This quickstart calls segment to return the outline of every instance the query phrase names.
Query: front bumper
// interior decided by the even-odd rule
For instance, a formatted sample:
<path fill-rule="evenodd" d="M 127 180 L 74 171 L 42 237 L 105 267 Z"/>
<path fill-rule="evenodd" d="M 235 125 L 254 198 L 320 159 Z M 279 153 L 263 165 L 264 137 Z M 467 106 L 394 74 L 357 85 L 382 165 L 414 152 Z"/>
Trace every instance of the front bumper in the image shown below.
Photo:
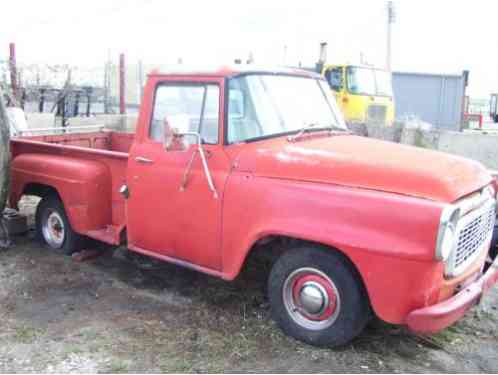
<path fill-rule="evenodd" d="M 430 334 L 435 333 L 451 325 L 461 318 L 470 308 L 479 302 L 483 294 L 493 286 L 498 280 L 498 258 L 496 258 L 485 274 L 475 281 L 468 285 L 463 289 L 452 297 L 440 303 L 427 307 L 415 310 L 407 315 L 406 324 L 410 330 L 416 333 Z"/>

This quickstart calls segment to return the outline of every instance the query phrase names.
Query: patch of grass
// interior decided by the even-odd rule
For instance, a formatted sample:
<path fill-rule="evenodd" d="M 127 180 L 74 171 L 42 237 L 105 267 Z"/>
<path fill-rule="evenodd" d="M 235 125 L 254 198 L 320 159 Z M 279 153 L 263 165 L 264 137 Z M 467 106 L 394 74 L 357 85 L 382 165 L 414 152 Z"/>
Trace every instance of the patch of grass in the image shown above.
<path fill-rule="evenodd" d="M 129 366 L 127 362 L 119 360 L 113 360 L 109 365 L 109 372 L 112 373 L 123 373 L 128 371 L 128 368 Z"/>
<path fill-rule="evenodd" d="M 458 325 L 454 325 L 449 327 L 442 331 L 424 339 L 429 340 L 437 346 L 443 347 L 448 344 L 452 344 L 456 342 L 461 339 L 462 332 Z"/>
<path fill-rule="evenodd" d="M 192 363 L 186 359 L 182 358 L 178 360 L 173 358 L 169 357 L 167 359 L 163 359 L 159 365 L 161 372 L 166 373 L 192 373 Z"/>
<path fill-rule="evenodd" d="M 64 353 L 67 357 L 68 356 L 72 354 L 76 354 L 75 355 L 84 353 L 84 349 L 79 346 L 72 344 L 68 344 L 64 349 Z"/>
<path fill-rule="evenodd" d="M 99 333 L 96 329 L 90 328 L 85 328 L 76 336 L 78 336 L 82 337 L 84 340 L 89 341 L 93 341 L 99 337 L 100 335 L 100 331 Z"/>
<path fill-rule="evenodd" d="M 15 341 L 25 344 L 30 344 L 34 342 L 43 332 L 42 330 L 31 327 L 23 326 L 19 327 L 18 326 L 15 330 L 14 337 Z"/>

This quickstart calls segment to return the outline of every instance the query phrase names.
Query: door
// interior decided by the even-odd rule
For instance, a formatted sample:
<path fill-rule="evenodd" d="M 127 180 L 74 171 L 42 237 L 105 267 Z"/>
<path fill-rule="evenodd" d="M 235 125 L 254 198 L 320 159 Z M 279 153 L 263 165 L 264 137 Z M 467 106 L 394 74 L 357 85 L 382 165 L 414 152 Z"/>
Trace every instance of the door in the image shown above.
<path fill-rule="evenodd" d="M 222 117 L 222 95 L 223 81 L 210 80 L 205 82 L 169 81 L 158 82 L 155 88 L 154 102 L 151 118 L 144 134 L 135 142 L 130 154 L 128 183 L 130 194 L 127 205 L 129 247 L 181 260 L 213 270 L 221 270 L 221 223 L 223 190 L 229 170 L 229 161 L 222 148 L 219 133 Z M 195 137 L 185 137 L 186 149 L 178 151 L 166 150 L 163 144 L 164 125 L 165 121 L 179 132 L 200 132 L 208 166 L 218 197 L 209 188 L 207 177 L 198 150 Z"/>

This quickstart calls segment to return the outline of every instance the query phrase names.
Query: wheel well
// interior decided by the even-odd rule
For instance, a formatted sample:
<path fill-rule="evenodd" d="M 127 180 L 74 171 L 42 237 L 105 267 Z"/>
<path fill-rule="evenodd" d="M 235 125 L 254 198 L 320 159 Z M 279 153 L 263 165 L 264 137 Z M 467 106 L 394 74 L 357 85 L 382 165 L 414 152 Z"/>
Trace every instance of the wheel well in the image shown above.
<path fill-rule="evenodd" d="M 253 262 L 263 263 L 269 274 L 269 272 L 274 262 L 286 251 L 299 246 L 311 246 L 339 253 L 348 263 L 352 271 L 361 282 L 366 296 L 368 297 L 368 294 L 366 286 L 362 276 L 358 269 L 351 259 L 341 250 L 322 243 L 295 238 L 287 236 L 275 235 L 271 235 L 260 239 L 253 244 L 242 266 L 241 273 L 247 270 Z"/>
<path fill-rule="evenodd" d="M 22 195 L 28 195 L 37 196 L 41 198 L 43 198 L 47 196 L 54 195 L 58 197 L 60 200 L 60 196 L 56 189 L 51 186 L 42 184 L 35 183 L 31 183 L 29 184 L 28 184 L 24 187 Z"/>

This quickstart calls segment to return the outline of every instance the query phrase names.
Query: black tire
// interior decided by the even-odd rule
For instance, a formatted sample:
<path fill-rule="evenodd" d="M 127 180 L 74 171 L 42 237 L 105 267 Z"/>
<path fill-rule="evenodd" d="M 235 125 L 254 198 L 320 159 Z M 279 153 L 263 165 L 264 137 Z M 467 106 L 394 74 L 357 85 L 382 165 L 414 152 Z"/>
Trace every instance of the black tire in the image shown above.
<path fill-rule="evenodd" d="M 268 285 L 268 291 L 272 315 L 275 320 L 286 334 L 311 345 L 335 347 L 345 345 L 362 332 L 372 316 L 369 300 L 360 276 L 354 267 L 347 258 L 334 250 L 318 246 L 309 245 L 292 249 L 284 253 L 276 262 L 271 270 Z M 303 316 L 300 311 L 291 315 L 288 301 L 285 297 L 289 278 L 304 269 L 309 270 L 317 270 L 320 274 L 325 275 L 332 284 L 339 298 L 334 314 L 328 322 L 329 326 L 308 328 L 297 322 L 295 317 Z M 296 286 L 292 286 L 292 294 L 296 290 Z M 305 317 L 306 324 L 311 321 Z"/>
<path fill-rule="evenodd" d="M 79 250 L 83 247 L 84 240 L 82 236 L 74 232 L 67 217 L 63 204 L 58 197 L 54 195 L 43 197 L 39 203 L 36 212 L 35 220 L 36 222 L 36 238 L 45 246 L 56 251 L 60 251 L 66 255 L 70 255 Z M 59 230 L 62 237 L 61 243 L 56 245 L 47 240 L 46 235 L 44 235 L 43 227 L 49 216 L 51 213 L 56 213 L 63 224 L 63 229 Z"/>
<path fill-rule="evenodd" d="M 495 115 L 494 118 L 494 122 L 497 123 L 498 123 L 498 115 Z"/>
<path fill-rule="evenodd" d="M 491 259 L 493 260 L 497 257 L 498 249 L 498 225 L 495 225 L 493 231 L 489 254 Z"/>

